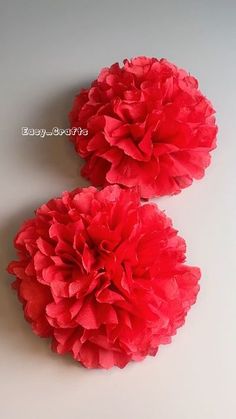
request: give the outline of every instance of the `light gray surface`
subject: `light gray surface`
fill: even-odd
[[[234,1],[94,1],[15,1],[1,1],[1,63],[2,69],[0,167],[1,197],[0,211],[1,245],[0,322],[0,416],[4,419],[131,419],[233,419],[235,415],[236,339],[235,220],[236,211],[235,164],[236,142],[235,106],[236,94],[235,83],[236,65],[235,46],[236,32],[235,28],[236,10]],[[220,129],[218,148],[205,178],[175,197],[158,200],[160,205],[173,219],[177,228],[187,241],[189,262],[202,267],[201,291],[198,302],[189,315],[185,327],[181,329],[171,345],[161,348],[158,356],[130,366],[123,370],[91,371],[79,368],[76,364],[51,353],[47,342],[34,336],[23,318],[21,309],[9,287],[9,277],[5,272],[5,265],[14,255],[11,243],[14,234],[22,221],[33,213],[33,209],[50,198],[84,183],[78,176],[78,160],[67,140],[55,137],[43,139],[20,136],[20,126],[42,127],[67,126],[66,116],[74,94],[80,85],[86,85],[94,78],[101,67],[138,54],[165,57],[188,69],[199,78],[201,88],[211,99],[215,106]]]

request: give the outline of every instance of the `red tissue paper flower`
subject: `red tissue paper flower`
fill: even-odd
[[[77,153],[87,161],[81,173],[96,186],[102,186],[116,183],[128,187],[138,186],[142,197],[147,198],[169,194],[175,194],[191,184],[194,179],[199,179],[203,177],[205,168],[210,164],[210,151],[215,148],[217,128],[215,123],[214,110],[210,102],[199,90],[197,80],[184,70],[179,68],[166,60],[146,57],[138,57],[131,60],[124,60],[124,64],[121,68],[118,63],[102,70],[89,89],[83,89],[75,99],[72,110],[69,115],[71,126],[88,130],[88,135],[84,136],[79,133],[71,137]]]
[[[31,324],[33,331],[39,336],[52,338],[52,349],[61,354],[70,353],[73,358],[89,368],[109,368],[115,365],[122,368],[131,360],[139,361],[148,355],[155,355],[160,344],[168,343],[178,327],[183,325],[186,314],[196,299],[199,287],[200,272],[198,268],[185,265],[185,243],[172,226],[171,220],[153,204],[141,205],[138,191],[123,189],[116,185],[111,185],[100,191],[92,187],[66,192],[59,198],[51,200],[37,209],[35,217],[25,222],[14,240],[19,259],[9,264],[8,271],[17,277],[13,284],[23,305],[25,317]]]

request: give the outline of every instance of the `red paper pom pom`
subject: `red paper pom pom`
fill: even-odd
[[[117,183],[127,187],[139,186],[142,197],[147,198],[169,194],[175,194],[191,184],[193,179],[199,179],[204,175],[204,171],[210,162],[210,151],[215,148],[217,128],[215,124],[214,111],[211,104],[198,89],[198,81],[186,72],[164,59],[159,60],[155,58],[140,57],[129,60],[124,60],[124,66],[120,67],[118,63],[102,70],[98,77],[87,90],[82,90],[75,100],[70,116],[71,127],[80,127],[88,130],[88,137],[79,134],[72,136],[76,151],[85,159],[86,163],[82,170],[82,175],[89,179],[93,185],[98,186]]]
[[[30,322],[35,333],[42,337],[52,337],[52,348],[60,354],[70,353],[73,358],[89,368],[109,368],[115,365],[122,368],[131,360],[139,361],[148,355],[155,355],[160,344],[171,342],[171,337],[184,322],[187,311],[195,301],[199,288],[198,281],[200,277],[199,268],[185,266],[185,242],[172,227],[171,220],[153,204],[141,205],[137,191],[121,189],[117,184],[98,191],[92,187],[63,193],[61,198],[53,199],[38,209],[35,217],[24,223],[15,240],[19,260],[10,263],[7,270],[17,278],[13,284],[23,305],[25,317]]]

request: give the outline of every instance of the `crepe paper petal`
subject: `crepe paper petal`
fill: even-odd
[[[80,131],[71,136],[71,140],[74,144],[76,152],[85,160],[85,164],[81,171],[82,175],[91,181],[94,186],[104,186],[116,183],[128,188],[139,187],[142,198],[175,194],[192,184],[193,179],[203,178],[205,170],[210,163],[210,152],[216,147],[216,140],[217,128],[214,116],[215,112],[210,102],[201,92],[198,87],[198,81],[186,71],[164,59],[150,58],[142,56],[130,60],[125,59],[122,67],[117,63],[101,71],[97,79],[93,81],[90,88],[82,90],[75,98],[73,106],[69,116],[71,127],[81,127],[86,130],[88,135],[80,135]]]
[[[122,368],[130,361],[140,361],[148,355],[155,356],[160,344],[169,343],[177,328],[183,325],[187,312],[195,302],[199,289],[200,269],[185,264],[186,245],[183,239],[179,237],[170,220],[155,204],[141,204],[138,191],[123,189],[117,185],[111,185],[100,191],[93,187],[66,192],[59,198],[51,200],[36,210],[35,217],[23,224],[15,240],[18,258],[9,264],[8,271],[17,278],[12,284],[23,306],[25,317],[37,335],[51,338],[53,350],[60,354],[68,354],[88,368],[109,368],[115,366]]]

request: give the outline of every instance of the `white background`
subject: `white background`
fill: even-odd
[[[236,242],[236,199],[235,177],[236,134],[236,6],[234,1],[123,1],[23,1],[1,1],[0,13],[2,85],[1,94],[0,190],[1,268],[0,297],[0,415],[2,419],[132,419],[231,419],[235,418],[236,356],[236,280],[235,276]],[[157,357],[147,359],[141,363],[134,363],[123,370],[91,371],[82,368],[70,360],[51,353],[48,342],[33,335],[28,324],[23,319],[21,308],[9,286],[11,278],[5,273],[5,266],[14,256],[12,239],[23,220],[33,214],[33,209],[64,190],[85,184],[79,176],[79,161],[67,139],[55,137],[43,139],[20,136],[20,126],[51,129],[54,125],[67,126],[67,115],[74,95],[81,86],[87,86],[102,67],[135,55],[148,55],[167,58],[190,71],[199,79],[201,89],[212,101],[216,109],[219,128],[218,147],[205,177],[177,196],[158,200],[188,243],[188,263],[199,265],[202,270],[201,290],[197,303],[189,314],[186,324],[174,338],[172,344],[161,348]]]

